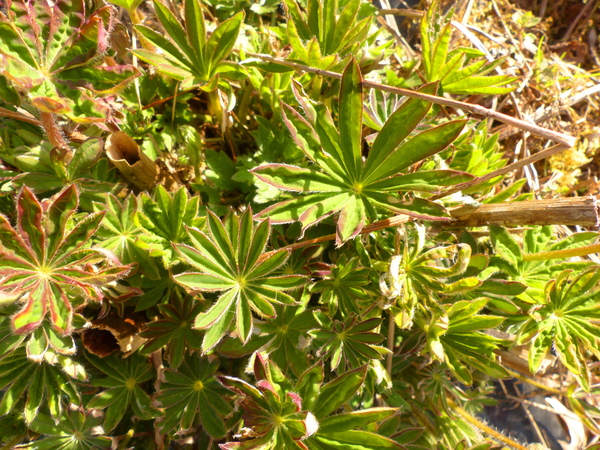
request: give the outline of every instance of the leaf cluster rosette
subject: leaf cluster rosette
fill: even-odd
[[[5,298],[12,298],[25,306],[11,318],[15,333],[29,333],[39,327],[48,313],[52,326],[62,335],[73,333],[73,316],[75,308],[84,305],[90,301],[102,301],[105,296],[101,288],[126,276],[131,270],[131,265],[122,265],[112,253],[103,249],[89,247],[89,242],[104,216],[103,212],[90,214],[77,221],[73,220],[78,204],[78,192],[75,186],[70,186],[42,204],[26,186],[21,190],[16,201],[17,209],[16,224],[14,228],[7,217],[0,214],[0,295]]]
[[[261,258],[270,233],[270,223],[266,219],[254,227],[252,213],[249,208],[241,217],[229,215],[226,221],[222,223],[212,212],[207,211],[206,222],[209,234],[194,228],[188,228],[188,234],[194,246],[180,244],[174,245],[183,260],[200,272],[189,271],[173,276],[177,282],[190,290],[210,292],[222,292],[217,301],[205,312],[197,316],[195,324],[197,328],[207,329],[201,348],[205,353],[217,344],[235,323],[235,329],[240,340],[245,343],[250,339],[254,326],[253,312],[263,318],[273,318],[276,314],[274,304],[295,304],[294,298],[285,292],[300,287],[306,283],[306,278],[298,275],[274,275],[273,273],[284,264],[288,256],[286,251],[276,252],[265,258]]]

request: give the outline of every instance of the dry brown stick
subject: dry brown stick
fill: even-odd
[[[557,111],[553,111],[550,107],[543,108],[535,112],[531,120],[536,123],[544,122],[550,118],[551,116],[564,111],[589,97],[598,94],[600,91],[600,84],[596,84],[566,99],[562,105],[558,106]],[[512,127],[503,125],[496,128],[493,132],[500,132],[499,140],[502,141],[520,132]]]
[[[465,205],[455,209],[450,212],[455,221],[443,225],[465,227],[493,225],[577,225],[594,227],[599,225],[599,217],[596,197],[580,197],[540,200],[500,203],[482,204],[478,206]]]
[[[546,158],[570,148],[568,146],[561,144],[557,144],[530,156],[480,177],[478,177],[469,182],[457,185],[431,198],[433,200],[441,198],[482,183],[512,171]]]
[[[375,89],[391,93],[419,99],[469,112],[482,117],[494,119],[551,140],[557,143],[563,144],[567,148],[573,147],[577,140],[575,137],[544,128],[536,125],[484,107],[479,105],[464,102],[456,100],[390,86],[366,80],[362,82],[364,87]],[[342,74],[312,67],[273,57],[269,55],[247,52],[246,55],[256,58],[302,71],[337,79],[342,79]]]
[[[570,198],[549,200],[539,200],[504,203],[483,204],[478,206],[463,206],[450,211],[451,219],[439,221],[439,225],[445,228],[473,226],[500,225],[569,225],[598,226],[600,221],[599,211],[595,197]],[[258,261],[262,261],[280,251],[291,251],[313,245],[335,240],[335,233],[302,241],[262,254]],[[378,221],[364,227],[360,233],[362,235],[407,223],[414,218],[406,215],[397,215],[390,218]]]
[[[13,111],[0,107],[0,117],[5,117],[25,122],[42,127],[41,121],[37,119],[18,112]]]
[[[328,234],[330,235],[321,236],[317,238],[302,241],[268,252],[262,254],[259,258],[258,262],[263,261],[278,252],[286,250],[287,251],[291,251],[324,242],[336,240],[336,234]],[[397,215],[390,218],[384,219],[365,226],[360,233],[362,235],[407,223],[413,218],[406,215]]]

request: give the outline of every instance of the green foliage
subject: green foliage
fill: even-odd
[[[363,321],[358,321],[357,315],[349,314],[344,322],[336,321],[332,322],[327,316],[319,317],[321,327],[311,331],[311,335],[319,342],[324,357],[330,359],[331,369],[343,372],[348,369],[354,369],[365,365],[371,359],[379,359],[390,351],[378,345],[384,338],[381,334],[371,331],[379,327],[381,319],[373,318]]]
[[[34,338],[28,342],[26,349],[21,347],[3,359],[3,367],[0,373],[0,386],[5,390],[0,406],[0,414],[4,415],[14,410],[21,410],[27,423],[34,421],[39,414],[40,408],[49,412],[54,420],[60,420],[65,412],[64,398],[68,398],[69,402],[80,405],[81,403],[80,396],[75,382],[66,374],[69,373],[74,379],[77,375],[81,380],[85,379],[85,373],[81,373],[82,367],[75,368],[76,364],[68,357],[63,357],[50,349],[39,353],[38,341]]]
[[[96,138],[90,138],[75,148],[72,157],[68,161],[58,152],[46,146],[22,146],[12,149],[8,147],[0,149],[0,154],[5,161],[22,171],[11,178],[11,182],[16,190],[25,185],[37,194],[54,193],[72,184],[78,187],[81,205],[86,210],[91,211],[93,201],[103,202],[108,193],[117,194],[124,186],[108,166],[106,158],[102,158],[103,142]]]
[[[351,0],[340,5],[337,0],[325,0],[321,2],[313,0],[307,2],[306,12],[302,10],[296,0],[286,0],[284,3],[288,17],[287,26],[288,39],[294,52],[294,57],[313,67],[326,69],[338,62],[339,58],[351,54],[356,54],[366,39],[373,18],[370,14],[361,19],[358,12],[361,7],[361,0]]]
[[[156,398],[165,409],[165,420],[161,423],[163,433],[170,431],[177,426],[180,429],[186,430],[191,428],[197,416],[206,432],[215,439],[220,439],[226,435],[226,427],[223,417],[231,412],[231,406],[223,399],[224,390],[215,377],[215,373],[218,368],[218,363],[215,359],[211,362],[203,359],[196,353],[186,357],[179,370],[169,369],[165,371],[165,381],[162,386],[161,394]]]
[[[454,229],[450,222],[453,207],[503,203],[532,197],[523,180],[489,174],[504,166],[511,154],[483,120],[400,93],[389,86],[413,89],[427,98],[478,95],[484,105],[491,95],[510,93],[514,78],[499,71],[505,61],[473,48],[456,47],[453,36],[452,10],[443,16],[438,0],[422,16],[419,36],[401,45],[374,19],[380,12],[367,0],[206,1],[154,2],[150,11],[138,0],[114,0],[113,6],[79,0],[35,1],[11,0],[0,11],[0,444],[4,448],[58,449],[147,448],[355,450],[496,450],[494,439],[519,447],[478,422],[477,415],[489,404],[498,381],[515,374],[562,401],[597,439],[599,410],[594,402],[600,353],[599,268],[590,258],[532,260],[545,252],[596,246],[597,232],[566,233],[551,227]],[[143,193],[123,179],[102,153],[107,133],[119,129],[135,139],[149,160],[138,161],[120,149],[133,170],[150,170],[156,184]],[[551,377],[560,372],[561,391],[536,378],[554,360]],[[517,23],[523,29],[535,26],[535,20],[524,14]],[[367,74],[377,87],[367,92],[363,76]],[[445,188],[458,189],[473,185],[449,197]]]
[[[105,436],[100,424],[103,418],[95,411],[86,412],[79,410],[72,410],[63,415],[57,422],[50,417],[40,414],[30,426],[32,430],[44,437],[24,446],[19,446],[18,448],[34,449],[39,450],[48,450],[60,448],[66,450],[89,450],[109,447],[112,441],[109,437]]]
[[[113,254],[86,246],[103,217],[102,213],[90,214],[73,224],[72,218],[78,207],[78,191],[73,185],[56,195],[44,207],[27,187],[23,188],[17,198],[17,214],[15,228],[11,225],[7,217],[0,215],[0,232],[2,237],[0,271],[3,276],[0,282],[2,295],[24,304],[23,308],[11,318],[15,333],[29,333],[39,327],[48,313],[53,327],[63,336],[73,332],[73,307],[81,305],[91,300],[100,301],[105,297],[100,287],[125,276],[131,271],[130,266],[121,265]]]
[[[143,50],[135,50],[131,52],[141,59],[157,67],[160,72],[182,82],[182,87],[186,88],[200,84],[204,90],[214,90],[217,86],[218,76],[231,77],[243,76],[243,69],[231,63],[224,62],[231,52],[236,41],[244,17],[243,13],[239,13],[218,26],[207,40],[206,33],[206,26],[201,3],[196,0],[186,0],[184,10],[185,28],[162,1],[155,0],[154,5],[157,17],[170,39],[167,39],[149,27],[137,25],[136,28],[145,38],[162,51],[163,55],[159,55],[155,51]]]
[[[423,17],[421,24],[421,34],[423,50],[423,63],[425,71],[425,79],[430,82],[439,80],[441,88],[444,92],[460,94],[478,94],[491,95],[511,92],[513,87],[504,87],[517,79],[505,74],[493,75],[487,75],[502,64],[502,59],[491,61],[481,58],[489,56],[481,51],[469,48],[459,48],[449,51],[452,29],[452,9],[446,16],[442,17],[439,11],[439,0],[435,0]],[[470,62],[475,59],[479,61]]]
[[[137,418],[141,420],[150,420],[160,415],[158,410],[152,407],[152,400],[142,387],[144,383],[154,378],[154,373],[148,361],[139,355],[133,355],[118,365],[119,357],[114,355],[101,359],[92,355],[86,355],[90,363],[108,377],[100,379],[96,378],[92,381],[93,386],[106,388],[89,401],[87,408],[105,409],[105,415],[103,423],[104,428],[108,433],[121,421],[130,407]]]
[[[525,323],[520,331],[520,342],[530,341],[529,365],[532,373],[536,373],[544,357],[552,346],[567,369],[577,377],[585,388],[589,390],[589,374],[586,364],[585,350],[589,350],[598,356],[600,349],[597,302],[600,273],[597,267],[593,267],[571,278],[572,270],[564,270],[546,285],[544,301],[532,308],[529,313],[530,319]]]
[[[177,243],[188,242],[185,226],[198,226],[202,221],[198,217],[199,197],[189,197],[186,188],[181,188],[171,195],[160,185],[154,192],[154,199],[145,194],[141,194],[141,208],[137,209],[134,218],[136,224],[143,228],[145,232],[136,242],[141,248],[149,251],[151,256],[160,256],[165,267],[169,267],[177,262],[172,244]],[[130,205],[134,206],[131,200]]]
[[[252,311],[264,318],[274,318],[276,313],[273,304],[295,304],[294,298],[284,292],[299,287],[305,283],[305,277],[295,275],[269,276],[284,263],[288,255],[285,251],[277,252],[261,261],[260,258],[269,237],[270,227],[269,221],[265,220],[255,227],[250,209],[239,218],[231,214],[224,224],[214,214],[208,211],[207,224],[210,236],[194,228],[187,229],[194,247],[179,244],[176,247],[183,260],[202,272],[186,272],[175,276],[176,281],[189,289],[208,291],[223,291],[221,295],[211,308],[196,318],[195,327],[202,329],[208,328],[202,344],[202,350],[206,352],[216,345],[229,330],[235,318],[235,328],[241,340],[245,343],[249,340],[253,330]]]
[[[300,220],[303,230],[332,214],[339,213],[336,232],[336,241],[338,245],[358,235],[369,220],[377,219],[377,209],[399,214],[408,214],[415,217],[432,220],[443,218],[447,214],[441,205],[416,196],[404,202],[397,192],[410,191],[435,192],[438,188],[470,180],[469,174],[445,170],[400,174],[403,170],[444,149],[458,136],[467,122],[463,120],[451,121],[420,133],[405,140],[429,111],[432,104],[410,98],[390,117],[377,136],[364,164],[362,160],[362,139],[361,135],[363,107],[362,76],[356,62],[351,61],[344,72],[340,90],[340,115],[339,130],[335,125],[328,109],[322,104],[313,104],[296,90],[296,98],[303,108],[308,121],[288,105],[282,105],[285,122],[296,143],[319,170],[280,164],[264,164],[252,171],[259,179],[282,190],[305,193],[306,195],[281,202],[267,208],[259,213],[259,217],[269,217],[273,223],[287,223]],[[422,90],[427,93],[435,93],[435,85],[427,85]]]
[[[298,449],[345,448],[354,446],[366,449],[401,449],[402,447],[391,439],[361,429],[390,417],[397,411],[393,408],[373,408],[355,412],[333,414],[354,395],[364,380],[365,371],[361,369],[349,371],[327,383],[323,383],[323,369],[319,366],[312,367],[295,381],[287,378],[276,365],[257,354],[254,366],[254,375],[258,381],[255,387],[240,379],[231,377],[218,377],[221,383],[242,398],[243,421],[250,429],[252,438],[241,442],[229,442],[221,448],[230,449],[277,449],[281,448]]]
[[[142,352],[148,354],[158,350],[166,346],[165,356],[171,367],[178,368],[182,362],[186,349],[200,349],[202,341],[201,336],[199,331],[192,328],[195,318],[200,314],[202,307],[201,303],[193,301],[193,297],[187,295],[184,299],[174,298],[172,304],[163,304],[158,306],[158,310],[162,317],[157,320],[147,324],[148,330],[142,333],[140,336],[149,340],[145,345]]]
[[[126,64],[110,66],[99,64],[100,58],[110,47],[109,32],[113,28],[115,11],[112,6],[105,6],[88,14],[85,8],[85,2],[64,0],[50,3],[32,3],[22,0],[8,1],[6,15],[0,15],[0,52],[2,63],[2,73],[18,91],[22,92],[29,102],[41,112],[66,115],[73,120],[86,123],[103,121],[112,110],[100,99],[119,90],[141,73],[136,67]]]

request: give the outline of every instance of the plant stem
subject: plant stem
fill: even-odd
[[[386,363],[386,370],[391,379],[392,375],[393,357],[394,352],[395,330],[395,324],[394,317],[390,309],[388,311],[389,315],[388,332],[388,340],[387,345],[390,352],[387,356]]]
[[[39,120],[21,113],[13,111],[0,107],[0,117],[5,117],[21,121],[42,127],[42,123]]]
[[[47,112],[40,112],[40,117],[42,126],[49,140],[53,147],[57,147],[65,150],[69,148],[68,144],[65,140],[61,131],[57,124],[55,119],[54,114]]]
[[[523,255],[523,261],[542,261],[556,259],[564,259],[579,256],[585,256],[591,254],[600,252],[600,243],[577,248],[569,248],[561,250],[526,254]]]
[[[597,201],[594,196],[572,198],[537,200],[502,203],[494,203],[475,205],[464,205],[450,211],[451,216],[456,220],[448,224],[449,226],[464,227],[495,225],[509,226],[514,224],[521,225],[577,225],[595,227],[599,225],[599,219]]]
[[[454,186],[430,198],[434,200],[444,197],[456,192],[469,188],[510,172],[518,169],[566,150],[571,147],[559,142],[558,144],[511,164],[468,182]]]
[[[143,48],[147,50],[152,52],[156,52],[156,47],[138,31],[135,27],[135,25],[142,25],[142,21],[137,11],[137,7],[133,7],[135,8],[127,9],[135,32],[138,37]]]
[[[424,93],[414,91],[407,89],[399,88],[364,80],[362,83],[364,87],[375,89],[419,99],[473,113],[484,118],[491,118],[526,131],[539,136],[549,139],[566,147],[560,150],[572,147],[576,144],[577,138],[569,135],[551,130],[478,105]],[[338,79],[342,79],[342,74],[312,67],[273,57],[269,55],[247,52],[248,56],[254,57],[277,64],[283,65],[298,70]]]
[[[559,396],[566,396],[567,394],[557,389],[555,389],[538,382],[531,378],[526,377],[519,373],[509,369],[505,367],[505,369],[511,376],[520,380],[521,381],[529,384],[545,391]]]
[[[461,407],[456,404],[452,399],[448,398],[448,404],[452,407],[454,411],[469,423],[487,434],[494,439],[507,445],[515,449],[520,450],[528,450],[527,448],[521,445],[509,438],[499,433],[476,418],[469,413]]]
[[[336,234],[331,234],[303,241],[288,245],[272,251],[264,253],[259,257],[258,262],[261,262],[267,259],[275,253],[286,250],[291,251],[313,245],[319,243],[336,240]],[[361,230],[360,234],[362,235],[387,228],[397,226],[409,222],[412,218],[406,215],[398,215],[390,218],[381,220],[366,226]]]

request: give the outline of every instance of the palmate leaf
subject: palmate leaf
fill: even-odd
[[[287,32],[290,44],[294,52],[293,57],[311,66],[325,69],[338,62],[340,58],[351,53],[355,54],[367,38],[373,15],[368,13],[364,18],[358,17],[360,8],[364,6],[359,0],[352,0],[339,6],[336,0],[308,1],[305,14],[295,0],[285,0],[284,4],[288,18],[287,23]]]
[[[260,258],[268,239],[270,232],[270,221],[264,221],[254,227],[252,213],[249,208],[240,218],[231,214],[223,224],[212,212],[207,211],[207,224],[209,235],[194,228],[187,228],[193,247],[179,244],[174,245],[183,260],[199,271],[182,273],[174,276],[175,280],[183,286],[194,291],[219,291],[223,292],[214,305],[196,318],[196,327],[207,330],[202,345],[202,350],[206,352],[216,345],[235,322],[235,328],[241,341],[247,343],[253,331],[253,312],[262,317],[273,318],[276,314],[273,304],[294,304],[294,299],[284,291],[299,288],[307,281],[304,277],[296,275],[270,276],[272,272],[282,266],[287,258],[287,252],[278,252],[261,261]]]
[[[113,93],[124,86],[142,73],[132,65],[99,66],[99,62],[109,46],[110,31],[114,25],[114,7],[104,6],[89,14],[85,8],[85,2],[64,0],[53,2],[30,2],[23,0],[8,1],[6,16],[0,15],[0,53],[4,61],[1,72],[17,89],[26,91],[30,103],[43,112],[65,114],[70,118],[82,122],[104,121],[107,114],[107,106],[97,97]]]
[[[321,280],[316,282],[311,288],[311,292],[320,293],[320,303],[327,305],[328,309],[328,316],[333,317],[339,311],[342,317],[346,317],[352,313],[359,315],[361,314],[361,303],[366,304],[372,302],[377,295],[372,289],[369,289],[370,279],[369,280],[370,269],[359,266],[359,261],[357,258],[347,261],[346,255],[342,255],[335,265],[331,269],[328,275]]]
[[[294,375],[298,376],[308,369],[310,364],[306,349],[301,345],[301,341],[306,339],[306,333],[310,330],[316,328],[318,324],[314,317],[314,312],[301,306],[297,307],[289,306],[275,305],[276,317],[268,321],[261,325],[261,329],[268,342],[267,349],[270,359],[282,368],[287,374],[288,368]]]
[[[140,335],[148,341],[140,351],[143,354],[149,354],[166,346],[165,356],[173,368],[178,368],[184,357],[186,349],[200,349],[202,338],[199,331],[192,328],[195,319],[202,310],[201,303],[195,302],[191,296],[180,299],[178,295],[174,295],[171,303],[159,305],[158,309],[162,317],[157,320],[147,324],[148,329]]]
[[[486,95],[503,94],[510,92],[515,88],[507,86],[518,78],[507,75],[486,75],[500,65],[505,60],[487,61],[484,53],[470,49],[459,49],[449,52],[452,29],[451,21],[453,9],[444,18],[440,14],[440,1],[436,0],[431,5],[421,21],[421,40],[423,47],[423,58],[424,74],[427,81],[439,81],[441,88],[444,92],[469,95],[478,94]],[[473,62],[469,61],[474,57],[483,58]]]
[[[535,307],[529,312],[530,318],[519,330],[518,344],[530,341],[529,367],[532,373],[536,373],[548,351],[554,347],[560,360],[578,379],[584,389],[589,390],[589,373],[586,364],[585,352],[589,350],[596,355],[600,355],[600,309],[598,303],[598,293],[600,278],[600,268],[594,266],[573,277],[573,270],[563,270],[555,279],[548,282],[545,289],[545,299],[543,303]]]
[[[306,194],[270,206],[258,214],[259,219],[269,217],[274,224],[300,221],[304,229],[332,214],[338,213],[336,240],[338,245],[356,236],[368,222],[377,218],[377,209],[432,220],[444,219],[447,215],[442,205],[415,196],[406,201],[398,193],[415,191],[436,192],[440,187],[461,183],[474,178],[467,173],[448,170],[411,173],[401,173],[414,164],[443,150],[457,138],[466,124],[465,120],[451,121],[412,136],[409,136],[431,108],[431,103],[409,98],[388,120],[379,133],[365,162],[362,161],[362,78],[357,62],[351,61],[344,72],[340,90],[340,107],[339,130],[325,105],[312,103],[295,89],[296,97],[306,115],[306,119],[289,106],[282,104],[284,121],[296,143],[317,168],[303,168],[280,164],[265,164],[251,170],[259,179],[279,189]],[[436,84],[429,84],[420,89],[425,93],[436,93]]]
[[[68,164],[59,154],[47,146],[28,147],[26,152],[16,152],[8,157],[3,153],[3,159],[23,171],[12,179],[12,183],[19,188],[25,185],[38,195],[44,193],[54,193],[71,184],[75,184],[80,194],[80,206],[87,211],[92,211],[92,201],[103,202],[107,193],[117,194],[123,187],[117,178],[114,170],[107,167],[107,161],[101,158],[103,151],[103,140],[96,138],[90,138],[73,148],[73,157]]]
[[[149,420],[161,415],[159,411],[153,407],[151,398],[140,385],[154,378],[154,372],[147,359],[139,355],[135,354],[125,359],[112,355],[102,359],[87,353],[86,356],[92,365],[105,374],[106,378],[93,380],[92,385],[99,387],[106,388],[91,399],[87,406],[89,408],[105,409],[104,427],[107,432],[111,431],[124,417],[129,408],[139,420]]]
[[[25,420],[29,423],[37,417],[40,410],[49,411],[53,419],[57,420],[63,415],[65,407],[65,399],[68,399],[69,403],[81,404],[79,394],[76,383],[69,376],[73,378],[85,379],[85,373],[81,367],[70,358],[58,355],[54,351],[46,349],[37,361],[32,361],[29,347],[21,347],[3,358],[0,367],[0,389],[4,391],[0,403],[0,417],[15,409],[23,411]]]
[[[134,219],[137,211],[137,202],[135,197],[130,195],[122,202],[113,195],[109,195],[106,199],[106,204],[95,204],[93,209],[97,212],[105,210],[105,216],[97,233],[96,237],[102,247],[113,252],[124,264],[138,264],[138,273],[152,279],[158,279],[160,274],[155,261],[150,256],[147,250],[143,249],[138,245],[139,235],[143,232],[138,224]]]
[[[39,414],[37,418],[29,425],[32,430],[40,435],[40,438],[28,444],[16,447],[20,449],[52,450],[50,449],[73,450],[91,450],[101,448],[110,448],[112,439],[104,435],[104,429],[101,427],[102,417],[97,411],[72,410],[63,415],[56,421],[44,414]]]
[[[135,243],[145,250],[149,251],[151,256],[160,256],[165,267],[169,267],[176,262],[175,254],[171,243],[189,243],[185,226],[199,226],[205,219],[197,217],[198,213],[200,198],[197,196],[189,198],[186,188],[182,187],[170,195],[163,186],[159,185],[154,192],[154,199],[145,194],[140,195],[141,208],[135,210],[134,223],[142,228],[144,232]]]
[[[473,301],[459,301],[452,305],[440,319],[437,323],[432,323],[427,326],[427,349],[438,359],[445,362],[454,375],[463,383],[468,385],[472,384],[473,378],[468,366],[476,369],[490,376],[498,378],[508,377],[508,374],[501,365],[496,362],[496,357],[494,352],[503,341],[480,332],[483,330],[496,327],[504,321],[503,317],[477,314],[487,303],[487,299],[478,299]]]
[[[350,369],[355,369],[364,365],[371,359],[380,359],[389,352],[386,348],[378,345],[384,338],[381,334],[372,331],[380,326],[382,319],[373,318],[362,321],[354,314],[350,314],[343,322],[337,321],[332,322],[323,315],[317,315],[317,319],[321,321],[321,327],[309,332],[317,341],[323,341],[319,354],[330,360],[331,369],[340,372]]]
[[[243,413],[244,426],[250,429],[252,438],[237,442],[229,442],[221,447],[225,449],[256,449],[267,450],[292,449],[313,450],[361,448],[365,450],[388,449],[404,449],[401,445],[388,438],[365,429],[385,420],[397,413],[397,409],[384,407],[353,411],[346,410],[339,414],[335,414],[342,406],[348,404],[364,382],[365,368],[349,371],[327,383],[323,384],[323,368],[319,365],[311,367],[296,380],[286,378],[277,365],[257,353],[254,365],[254,373],[257,383],[253,385],[234,377],[218,377],[219,381],[227,388],[242,398],[240,408]]]
[[[490,237],[496,253],[490,259],[490,270],[500,271],[509,276],[511,280],[522,282],[528,286],[527,290],[518,297],[528,304],[545,303],[544,289],[549,281],[556,278],[560,272],[568,269],[578,271],[583,271],[593,265],[593,261],[560,261],[554,260],[532,261],[523,261],[523,255],[529,253],[536,253],[559,250],[567,248],[574,248],[587,245],[597,239],[597,233],[593,232],[575,233],[561,240],[554,242],[552,238],[553,234],[552,226],[537,227],[526,230],[523,236],[523,243],[519,244],[516,240],[506,229],[494,225],[490,229]]]
[[[197,0],[186,0],[184,9],[185,19],[185,26],[181,24],[172,12],[161,1],[155,0],[154,4],[157,17],[166,32],[167,38],[150,28],[140,25],[135,26],[142,36],[163,51],[163,56],[146,50],[131,50],[134,54],[144,61],[155,66],[158,70],[168,76],[183,82],[185,86],[200,85],[203,90],[212,91],[217,87],[218,73],[231,73],[244,74],[244,69],[240,66],[236,66],[232,72],[232,64],[223,62],[229,56],[237,39],[244,17],[244,13],[239,13],[219,25],[207,40],[206,33],[206,26],[201,3]]]
[[[228,392],[216,381],[215,373],[218,367],[218,360],[209,361],[194,353],[185,358],[183,363],[178,370],[168,369],[164,372],[164,379],[157,400],[165,409],[165,418],[161,425],[161,433],[168,433],[176,427],[180,430],[192,429],[197,416],[208,434],[217,440],[221,438],[227,433],[223,417],[231,412],[231,406],[221,397]]]
[[[66,335],[72,332],[73,307],[91,300],[100,301],[104,298],[101,287],[126,276],[131,270],[131,265],[121,265],[115,256],[108,251],[85,248],[103,217],[103,213],[91,214],[80,220],[72,227],[70,223],[78,205],[78,190],[72,185],[56,195],[43,205],[27,187],[23,188],[17,198],[16,229],[5,216],[0,215],[0,290],[3,295],[14,296],[25,306],[11,318],[15,333],[29,333],[40,326],[49,312],[51,325],[61,334]]]

